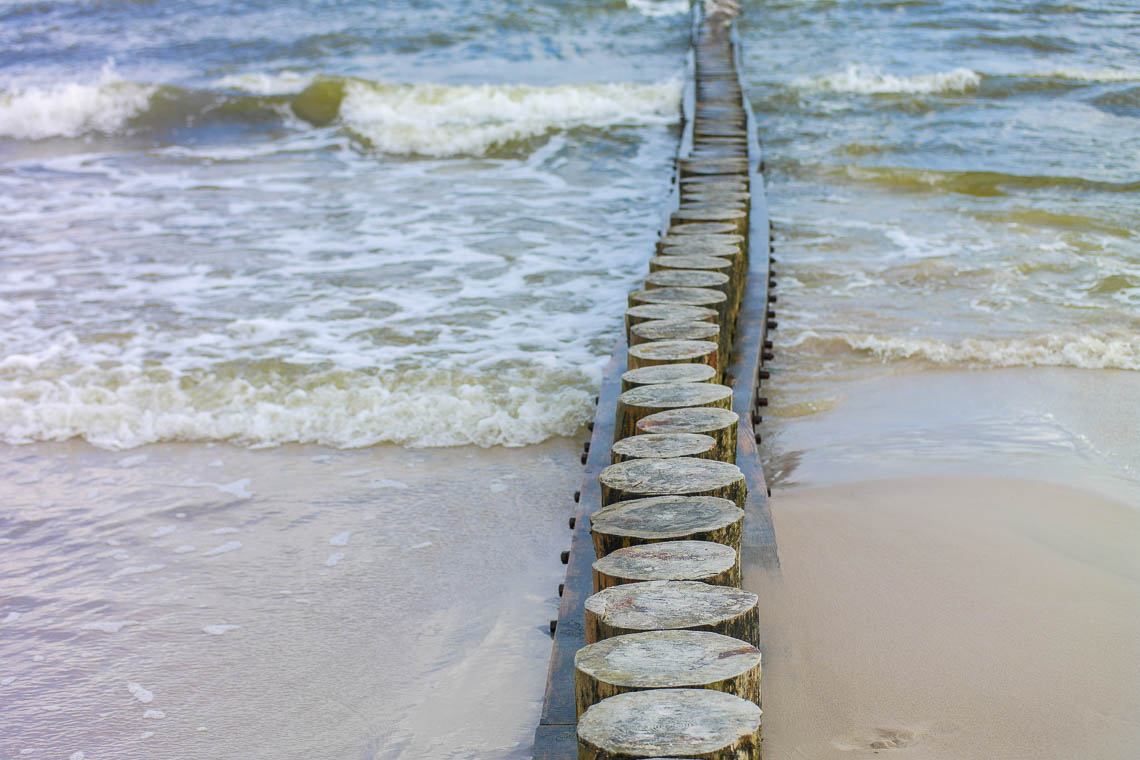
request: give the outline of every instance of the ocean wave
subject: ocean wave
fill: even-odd
[[[649,17],[659,17],[687,13],[691,7],[690,0],[626,0],[627,7]]]
[[[144,135],[178,127],[199,127],[213,123],[263,124],[272,121],[322,127],[338,124],[375,149],[392,154],[440,156],[481,155],[493,147],[563,129],[673,123],[679,119],[680,80],[650,84],[618,83],[551,86],[396,84],[283,72],[230,75],[215,82],[216,89],[200,90],[127,82],[107,73],[95,84],[72,82],[0,93],[0,136],[27,140],[94,135]]]
[[[854,350],[871,356],[884,362],[918,360],[942,366],[986,368],[1025,366],[1062,366],[1090,369],[1115,369],[1140,370],[1140,337],[1130,334],[1085,335],[1073,333],[1053,333],[1021,338],[991,339],[965,339],[957,341],[945,341],[932,338],[912,338],[859,333],[827,334],[807,330],[791,343],[814,353],[825,355]]]
[[[119,134],[130,120],[147,109],[156,86],[125,82],[106,71],[99,81],[93,83],[65,82],[42,87],[29,87],[0,93],[0,136],[28,140],[62,137],[72,138],[90,134]]]
[[[12,444],[80,437],[99,447],[118,450],[160,441],[225,441],[258,448],[289,443],[314,443],[341,448],[355,448],[388,442],[414,447],[528,445],[556,435],[571,435],[593,412],[589,380],[583,372],[530,369],[492,375],[423,370],[384,374],[338,371],[295,377],[280,375],[254,379],[213,375],[175,378],[136,370],[87,368],[66,377],[44,378],[13,377],[10,371],[0,385],[0,440]]]
[[[238,90],[257,95],[286,95],[299,93],[311,84],[316,77],[316,74],[291,71],[286,70],[279,72],[253,72],[241,74],[228,75],[217,80],[216,85],[221,88]]]
[[[1110,193],[1131,193],[1140,190],[1140,181],[1115,182],[1060,175],[1021,175],[989,171],[948,171],[902,167],[882,167],[847,165],[834,168],[834,173],[852,180],[905,190],[934,190],[983,197],[994,197],[1006,195],[1010,189],[1023,191],[1047,188],[1059,188]]]
[[[556,129],[673,123],[679,119],[680,80],[651,84],[581,84],[541,87],[522,85],[399,85],[352,81],[346,83],[339,115],[345,126],[377,149],[388,153],[439,156],[485,153],[491,146],[538,136]]]
[[[1089,69],[1069,67],[1062,67],[1038,72],[1024,72],[1018,75],[1024,78],[1055,79],[1082,82],[1119,82],[1140,81],[1140,70],[1134,69],[1111,69],[1107,68],[1095,69]]]
[[[873,68],[857,64],[851,64],[843,71],[811,77],[803,77],[793,80],[793,85],[801,89],[820,91],[865,94],[916,94],[961,93],[977,88],[981,84],[982,74],[967,68],[958,68],[945,72],[904,76],[883,73]]]

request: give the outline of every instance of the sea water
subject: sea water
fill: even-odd
[[[0,4],[0,466],[0,755],[7,757],[526,757],[550,650],[545,621],[554,615],[579,440],[630,289],[640,280],[665,211],[689,28],[686,3],[669,0],[574,2],[48,2]],[[1135,493],[1139,448],[1129,431],[1139,397],[1140,21],[1130,3],[816,2],[744,2],[744,77],[763,137],[777,248],[778,322],[763,456],[777,488],[905,466],[926,472],[952,465],[1029,466]]]

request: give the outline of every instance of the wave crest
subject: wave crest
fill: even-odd
[[[921,360],[943,366],[988,368],[1023,366],[1064,366],[1089,369],[1117,369],[1140,370],[1140,337],[1124,334],[1083,335],[1068,333],[1054,333],[1022,338],[990,339],[966,339],[950,342],[929,338],[910,338],[852,333],[828,335],[807,331],[793,343],[823,354],[852,350],[867,354],[884,362],[914,360]]]
[[[908,76],[885,74],[873,68],[857,64],[851,64],[843,71],[812,77],[803,77],[793,80],[793,85],[802,89],[820,91],[865,94],[915,94],[960,93],[977,88],[981,83],[981,74],[968,68],[957,68],[952,71]]]
[[[80,437],[97,446],[117,450],[155,442],[215,440],[259,447],[291,443],[314,443],[341,448],[355,448],[389,442],[415,447],[466,445],[526,446],[557,435],[571,435],[593,412],[589,378],[580,372],[533,369],[483,375],[428,370],[383,374],[337,371],[293,377],[281,373],[253,378],[216,374],[181,378],[125,369],[109,371],[90,368],[65,377],[9,378],[0,385],[0,428],[4,442],[15,444]]]
[[[499,144],[539,136],[555,129],[675,123],[679,118],[680,80],[651,84],[581,84],[546,87],[507,85],[452,86],[425,84],[407,85],[377,84],[355,81],[347,83],[339,113],[342,123],[374,147],[387,153],[438,156],[482,153]]]
[[[31,87],[0,93],[0,136],[18,139],[74,138],[87,134],[116,134],[121,132],[128,121],[147,109],[156,87],[124,81],[105,71],[100,80],[94,83],[65,82],[43,87]]]

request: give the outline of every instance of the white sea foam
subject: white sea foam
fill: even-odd
[[[686,13],[690,10],[690,0],[626,0],[627,7],[649,17],[658,17]]]
[[[222,554],[231,552],[242,548],[242,542],[235,540],[233,541],[226,542],[202,553],[202,556],[216,556]]]
[[[217,81],[216,85],[222,88],[240,90],[257,95],[278,95],[299,93],[313,81],[315,75],[287,70],[273,73],[263,72],[255,72],[225,76]]]
[[[95,133],[110,134],[119,133],[130,119],[147,108],[155,87],[123,81],[107,68],[97,82],[63,82],[45,86],[10,90],[0,93],[0,136],[19,139],[40,139],[54,137],[73,137]]]
[[[87,623],[80,626],[80,630],[91,630],[109,633],[117,633],[124,628],[129,626],[138,625],[139,621],[129,620],[124,621],[103,621]]]
[[[144,712],[142,717],[145,719],[154,719],[159,720],[163,719],[167,716],[164,711],[155,709],[149,709]]]
[[[8,624],[9,623],[13,623],[17,621],[22,617],[22,613],[16,612],[9,612],[3,619],[0,623]]]
[[[382,152],[436,156],[482,154],[495,145],[542,135],[552,130],[586,126],[597,127],[673,123],[678,121],[681,81],[671,80],[655,84],[572,84],[547,87],[508,85],[451,86],[431,84],[380,84],[357,81],[348,82],[340,109],[341,122]]]
[[[243,380],[208,379],[186,388],[177,380],[152,379],[140,373],[127,382],[116,382],[125,374],[95,371],[75,378],[8,383],[0,378],[0,430],[6,443],[24,443],[36,440],[63,440],[78,436],[107,449],[122,449],[159,441],[228,440],[249,445],[273,445],[296,441],[351,449],[388,441],[413,446],[483,445],[522,445],[539,442],[553,435],[572,434],[592,410],[591,394],[581,387],[556,387],[529,374],[516,377],[517,384],[500,387],[501,377],[457,376],[450,373],[423,373],[421,385],[364,374],[337,374],[323,383],[312,377],[306,393],[297,393],[289,380],[272,379],[259,386]],[[249,497],[248,478],[229,483],[187,481],[181,486],[210,487],[239,498]],[[401,487],[393,482],[383,482],[374,487]]]
[[[1094,82],[1117,82],[1140,81],[1140,69],[1119,69],[1103,68],[1099,69],[1068,67],[1061,67],[1037,72],[1026,72],[1019,75],[1025,78],[1040,78]]]
[[[240,628],[240,626],[232,624],[215,624],[202,627],[203,632],[212,635],[222,635],[230,631]]]
[[[352,531],[345,531],[338,534],[329,540],[329,544],[333,546],[345,546],[348,544]]]
[[[808,90],[869,94],[914,94],[961,93],[975,88],[981,83],[981,74],[967,68],[957,68],[950,71],[906,76],[887,74],[873,68],[858,64],[850,64],[842,71],[811,77],[801,77],[792,81],[794,86]]]
[[[1140,370],[1140,337],[1123,335],[1085,335],[1062,333],[1050,333],[1030,337],[998,339],[965,339],[957,341],[946,341],[929,338],[894,337],[860,333],[828,334],[807,331],[794,340],[792,344],[827,350],[829,346],[837,344],[875,356],[885,362],[901,360],[918,359],[941,365],[976,367],[1063,366],[1091,369],[1119,369]]]
[[[166,565],[159,563],[149,564],[151,565],[139,566],[129,566],[121,569],[113,573],[110,577],[113,579],[134,575],[150,573],[163,569]]]
[[[335,552],[330,554],[325,563],[326,566],[333,567],[339,564],[339,562],[345,557],[345,552]]]
[[[154,695],[151,691],[146,689],[140,684],[136,682],[129,682],[127,685],[128,691],[140,702],[146,704],[153,701]]]

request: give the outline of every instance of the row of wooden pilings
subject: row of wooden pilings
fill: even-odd
[[[757,596],[741,588],[740,548],[747,480],[736,464],[738,416],[733,410],[733,389],[723,382],[749,263],[750,145],[734,47],[728,30],[738,10],[731,2],[707,4],[695,38],[695,95],[691,152],[677,161],[680,202],[650,264],[643,288],[630,295],[626,319],[628,349],[608,466],[599,475],[602,508],[589,517],[594,550],[593,593],[584,603],[585,646],[573,656],[579,760],[631,760],[635,758],[697,758],[742,760],[760,757],[761,660]],[[766,238],[754,255],[768,254]]]

